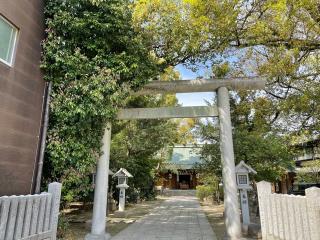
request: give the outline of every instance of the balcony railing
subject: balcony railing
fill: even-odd
[[[295,161],[300,161],[311,160],[320,159],[320,153],[314,153],[316,154],[309,153],[311,154],[306,154],[299,156],[295,157]]]

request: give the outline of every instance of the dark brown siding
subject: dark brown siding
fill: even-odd
[[[16,26],[19,30],[15,58],[12,68],[0,62],[0,195],[23,194],[27,194],[31,192],[33,182],[33,175],[36,174],[36,161],[40,130],[41,114],[44,88],[45,84],[43,80],[39,65],[41,56],[41,48],[40,44],[44,36],[43,0],[0,0],[0,14]]]

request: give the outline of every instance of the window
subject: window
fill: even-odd
[[[11,24],[4,18],[0,15],[0,61],[1,61],[11,66],[13,62],[13,58],[16,41],[18,30],[18,29]]]
[[[247,175],[238,175],[238,184],[240,185],[244,185],[248,184],[247,179]]]
[[[118,184],[126,184],[126,177],[124,176],[119,176],[118,179]]]

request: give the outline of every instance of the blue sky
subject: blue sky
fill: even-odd
[[[214,92],[206,92],[204,93],[190,93],[176,94],[177,97],[180,104],[184,106],[205,106],[206,104],[205,100],[209,101],[211,102],[214,96]],[[182,81],[183,80],[188,80],[195,79],[200,76],[205,76],[208,71],[208,69],[204,66],[200,66],[196,73],[182,65],[178,65],[175,69],[179,71],[181,76]]]

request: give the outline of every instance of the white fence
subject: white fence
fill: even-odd
[[[320,240],[320,188],[312,187],[306,190],[306,196],[300,196],[272,193],[271,188],[271,183],[263,181],[257,184],[258,195],[260,215],[262,235],[263,239],[305,240]]]
[[[11,196],[6,196],[0,197],[0,240],[15,240],[19,239],[24,240],[41,240],[46,239],[55,240],[56,236],[58,220],[61,189],[61,183],[49,183],[48,192],[35,195]]]

